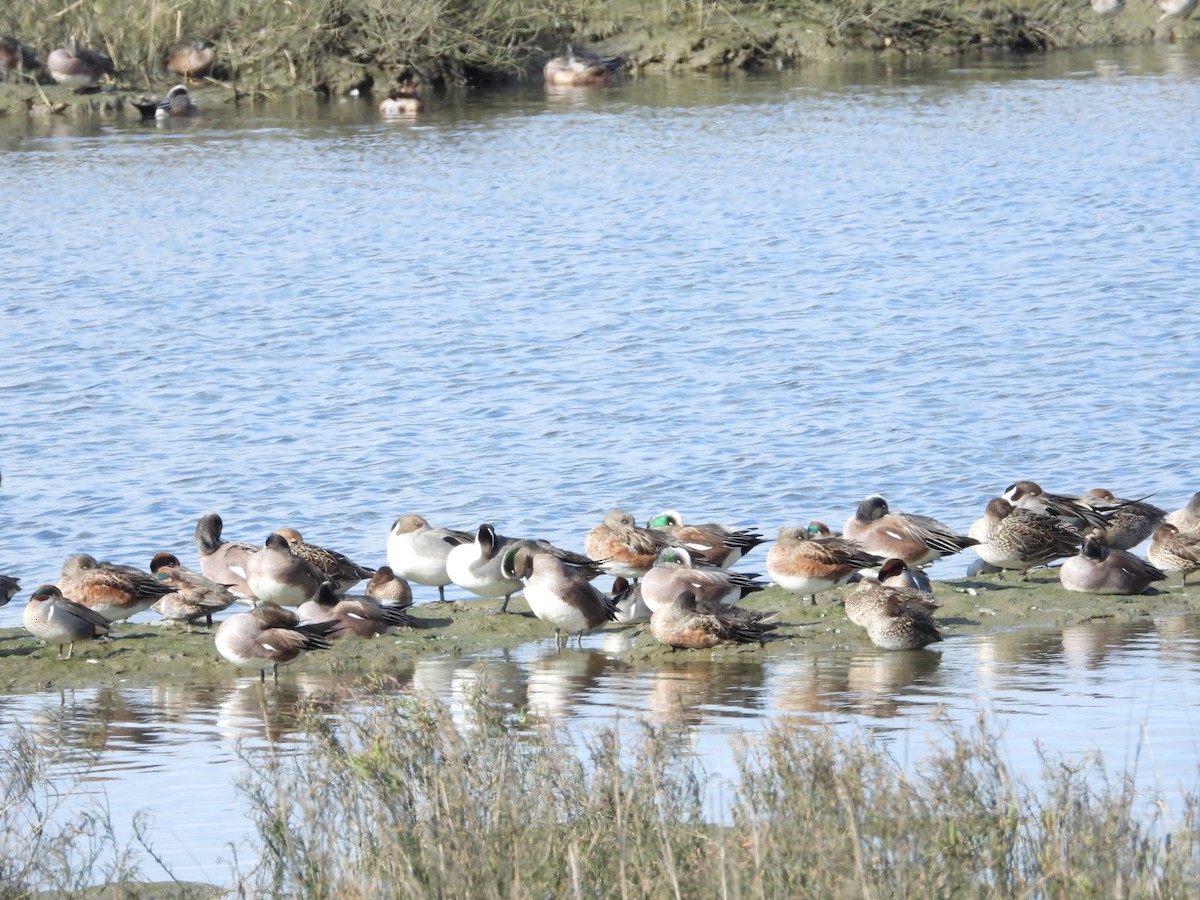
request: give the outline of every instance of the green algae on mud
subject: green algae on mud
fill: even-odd
[[[58,660],[55,647],[41,646],[22,629],[0,629],[0,690],[27,690],[103,684],[145,684],[169,681],[224,682],[246,675],[222,659],[214,648],[211,629],[197,628],[192,633],[160,623],[118,623],[113,641],[77,644],[72,660]],[[935,616],[946,639],[939,652],[954,652],[955,638],[1026,628],[1061,628],[1091,622],[1131,622],[1155,616],[1200,612],[1200,588],[1172,587],[1133,597],[1079,594],[1062,590],[1055,573],[1043,571],[1024,581],[993,576],[934,582],[934,595],[942,605]],[[553,638],[553,629],[533,616],[518,594],[510,605],[511,614],[495,615],[500,601],[472,600],[418,605],[412,612],[416,627],[369,641],[338,641],[330,651],[311,653],[279,673],[286,680],[291,670],[316,671],[354,678],[387,678],[410,670],[419,658],[476,656]],[[817,606],[774,586],[749,597],[740,605],[779,611],[780,626],[763,646],[749,645],[702,651],[673,651],[656,643],[645,624],[611,624],[603,633],[621,635],[625,641],[606,645],[605,652],[631,664],[657,665],[684,659],[779,659],[802,648],[850,648],[870,646],[864,632],[847,621],[840,602],[851,587],[821,595]],[[594,647],[599,636],[585,636],[584,647]],[[563,653],[575,652],[575,638]]]

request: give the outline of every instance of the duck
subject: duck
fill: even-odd
[[[389,633],[392,628],[406,626],[410,622],[406,608],[382,603],[370,597],[348,596],[339,596],[332,582],[324,581],[315,597],[299,605],[295,613],[303,620],[313,622],[337,622],[340,628],[328,636],[335,639],[346,637],[371,638]]]
[[[379,111],[382,116],[389,118],[416,116],[424,111],[424,103],[412,85],[402,85],[391,90],[385,99],[380,102]]]
[[[0,73],[7,83],[9,72],[27,72],[41,65],[32,49],[11,35],[0,36]]]
[[[1157,21],[1159,23],[1169,18],[1184,20],[1190,17],[1197,7],[1197,0],[1155,0],[1155,4],[1163,13]]]
[[[212,69],[215,58],[215,47],[210,42],[200,39],[195,39],[175,43],[169,47],[164,57],[164,66],[175,74],[192,81],[197,81],[208,76]]]
[[[19,591],[19,587],[20,579],[16,577],[0,575],[0,607],[6,605]]]
[[[921,566],[974,545],[978,541],[970,536],[959,534],[939,521],[927,516],[891,511],[886,500],[881,495],[872,495],[865,498],[843,527],[843,537],[855,541],[867,552],[883,558],[899,558],[910,566]]]
[[[674,649],[708,649],[719,645],[763,643],[768,632],[777,628],[778,624],[761,621],[774,613],[764,613],[716,604],[701,606],[693,592],[683,591],[669,603],[663,605],[654,611],[650,619],[651,632],[659,642]]]
[[[604,572],[615,577],[623,577],[633,580],[640,578],[653,566],[659,551],[668,546],[679,546],[680,542],[667,532],[637,526],[634,517],[629,513],[619,509],[614,509],[604,516],[602,523],[592,528],[585,537],[584,548],[587,556],[601,564]]]
[[[1078,554],[1065,560],[1059,570],[1060,582],[1065,590],[1093,594],[1135,595],[1143,593],[1152,582],[1165,580],[1166,576],[1162,570],[1131,553],[1105,545],[1096,535],[1087,535],[1084,540]]]
[[[879,567],[878,580],[885,586],[903,588],[917,592],[932,599],[932,584],[926,573],[919,569],[910,568],[902,559],[892,558],[884,561]]]
[[[236,597],[226,586],[218,584],[182,565],[175,555],[161,551],[152,557],[149,570],[157,579],[170,587],[172,592],[163,596],[152,605],[151,609],[169,621],[186,623],[189,630],[192,623],[203,617],[209,627],[213,624],[213,615],[226,609],[237,601]]]
[[[1112,18],[1117,16],[1123,11],[1125,4],[1125,0],[1091,0],[1090,5],[1093,12],[1100,18]]]
[[[707,563],[683,547],[666,547],[659,552],[654,565],[646,573],[641,584],[641,595],[644,603],[652,612],[672,602],[682,591],[689,590],[702,602],[723,603],[734,603],[751,593],[764,589],[766,584],[758,580],[760,576],[755,573],[736,572]]]
[[[406,580],[396,575],[390,566],[382,566],[373,575],[365,590],[367,596],[385,605],[408,609],[413,605],[413,596],[411,587]]]
[[[454,584],[480,597],[504,597],[499,613],[506,612],[511,595],[522,588],[521,578],[503,576],[501,571],[504,550],[513,543],[513,539],[498,535],[491,523],[480,524],[473,542],[460,544],[451,548],[446,560],[447,573]]]
[[[110,630],[110,621],[98,611],[64,597],[60,589],[54,585],[42,585],[34,591],[23,613],[22,620],[24,627],[40,641],[58,646],[58,659],[71,659],[76,642],[98,638],[108,634]],[[65,645],[67,649],[65,657],[62,650]]]
[[[943,640],[930,613],[935,606],[931,607],[929,600],[917,592],[906,589],[883,585],[875,578],[864,578],[845,599],[845,610],[850,621],[866,630],[869,638],[878,648],[889,650],[919,649]]]
[[[377,571],[357,564],[343,553],[305,542],[298,530],[287,527],[277,529],[275,533],[283,537],[287,542],[292,553],[307,562],[333,582],[336,590],[340,592],[345,592],[363,580],[373,577]]]
[[[1025,578],[1029,569],[1075,553],[1083,540],[1079,532],[1057,516],[1035,513],[1028,509],[1015,506],[1006,499],[998,497],[989,501],[983,516],[972,525],[970,531],[979,541],[974,549],[983,561],[1002,570],[1015,570],[1021,573],[1020,580]]]
[[[414,514],[403,514],[394,521],[387,540],[387,555],[388,563],[395,573],[409,581],[424,585],[439,587],[439,602],[445,602],[444,587],[452,582],[446,567],[446,561],[452,547],[473,541],[473,536],[461,531],[432,527],[424,517]]]
[[[682,516],[676,510],[667,510],[653,517],[648,524],[649,528],[664,531],[690,547],[698,549],[707,561],[719,566],[730,567],[751,550],[766,541],[763,535],[754,528],[743,528],[713,523],[698,525],[685,524]]]
[[[1165,517],[1165,522],[1174,525],[1181,533],[1200,534],[1200,492],[1196,492],[1183,508],[1173,511]]]
[[[199,115],[199,109],[192,99],[185,85],[180,84],[171,88],[164,99],[160,100],[156,98],[142,98],[131,103],[138,110],[143,119],[187,118]]]
[[[616,73],[625,62],[622,57],[606,58],[590,52],[576,49],[569,45],[565,54],[551,58],[543,67],[543,74],[546,84],[557,86],[599,86],[611,84]]]
[[[1153,532],[1165,519],[1166,511],[1143,500],[1129,500],[1116,497],[1110,490],[1102,488],[1091,488],[1080,497],[1084,503],[1095,506],[1108,514],[1106,524],[1094,530],[1103,545],[1119,550],[1130,550],[1151,536]]]
[[[816,605],[816,595],[847,583],[860,570],[877,568],[884,560],[880,557],[867,552],[854,540],[823,535],[817,522],[806,527],[790,526],[782,528],[767,555],[767,573],[771,580],[786,590],[809,597],[810,603]]]
[[[589,575],[551,553],[539,550],[526,544],[516,543],[504,551],[502,571],[505,575],[524,579],[523,596],[536,617],[552,625],[555,630],[557,644],[564,646],[572,635],[577,635],[581,646],[583,633],[595,630],[616,619],[618,610],[613,598],[602,593],[590,583]]]
[[[641,584],[631,582],[627,579],[620,577],[614,579],[610,592],[610,596],[617,608],[616,623],[631,623],[648,622],[652,613],[642,597],[642,588]]]
[[[73,39],[68,47],[54,49],[48,54],[45,65],[48,72],[57,83],[74,88],[78,92],[82,92],[95,86],[107,76],[114,76],[116,72],[114,62],[106,52],[81,48]]]
[[[277,533],[272,533],[266,540],[263,547],[249,557],[246,564],[246,579],[255,599],[287,606],[296,606],[314,597],[325,580],[325,576],[307,561],[295,555],[291,550],[286,538]]]
[[[245,542],[232,542],[222,541],[223,521],[219,514],[211,513],[203,516],[198,520],[194,536],[202,574],[213,582],[225,585],[241,598],[252,598],[253,594],[246,580],[246,563],[250,556],[258,551],[258,546]]]
[[[278,682],[278,667],[294,662],[307,652],[329,649],[331,636],[342,626],[336,621],[302,623],[296,614],[270,601],[258,601],[250,611],[233,615],[222,621],[214,636],[215,647],[223,658],[241,668],[258,668],[261,680],[265,680],[266,669],[271,668],[274,680]]]
[[[80,553],[70,557],[64,562],[57,586],[64,596],[101,614],[111,623],[126,619],[149,608],[162,597],[172,592],[173,588],[147,573],[134,567],[98,561],[90,554]]]
[[[1046,492],[1038,483],[1028,480],[1019,480],[1007,487],[1000,496],[1013,506],[1034,513],[1057,518],[1081,534],[1087,530],[1104,528],[1109,517],[1116,510],[1102,508],[1098,502],[1087,503],[1079,496]]]
[[[1177,571],[1181,573],[1181,587],[1186,587],[1186,576],[1200,567],[1200,536],[1182,533],[1177,526],[1169,523],[1163,523],[1155,531],[1147,551],[1148,562],[1167,572]]]

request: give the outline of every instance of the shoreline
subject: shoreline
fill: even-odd
[[[0,628],[0,691],[9,692],[112,684],[141,685],[186,678],[202,682],[223,682],[253,675],[253,671],[236,669],[216,653],[210,628],[197,628],[191,633],[155,622],[117,623],[113,641],[78,643],[73,660],[57,660],[57,648],[40,645],[22,628]],[[937,650],[877,651],[882,654],[952,653],[956,639],[1030,628],[1060,629],[1092,622],[1132,622],[1157,617],[1200,613],[1200,586],[1180,589],[1177,582],[1154,593],[1129,597],[1072,593],[1062,589],[1053,570],[1041,570],[1024,582],[987,576],[933,582],[934,596],[943,605],[934,615],[945,639]],[[423,603],[409,611],[421,626],[369,641],[337,641],[331,651],[311,654],[281,671],[280,679],[288,680],[290,671],[313,671],[363,678],[391,675],[421,658],[478,656],[553,639],[553,628],[532,616],[520,593],[514,595],[507,615],[492,615],[501,601],[478,599]],[[630,638],[624,649],[603,651],[626,662],[655,664],[672,659],[716,660],[749,654],[775,660],[807,647],[874,649],[863,631],[849,622],[840,603],[851,588],[845,587],[820,595],[816,606],[774,585],[737,604],[748,608],[778,610],[779,627],[765,644],[676,652],[657,643],[645,623],[613,624],[584,638],[584,651],[594,651],[599,636],[620,633]],[[573,642],[563,653],[578,653]]]

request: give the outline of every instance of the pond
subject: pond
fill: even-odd
[[[0,172],[9,211],[0,294],[7,357],[0,383],[8,427],[0,444],[0,573],[18,575],[27,590],[52,580],[72,552],[143,565],[160,549],[195,563],[191,532],[200,514],[221,511],[230,538],[259,540],[284,523],[369,565],[383,564],[387,528],[404,511],[468,530],[487,520],[505,534],[539,534],[571,548],[614,505],[645,519],[664,508],[764,530],[821,518],[837,526],[869,492],[964,529],[1007,484],[1025,477],[1062,491],[1101,486],[1177,509],[1200,487],[1194,465],[1195,311],[1200,53],[1196,46],[1171,45],[974,61],[899,61],[812,67],[767,77],[650,79],[595,92],[547,93],[538,86],[430,98],[419,121],[382,122],[367,101],[289,102],[235,109],[206,94],[201,118],[157,127],[126,118],[0,121]],[[969,724],[980,707],[1000,715],[1017,768],[1037,772],[1033,737],[1062,754],[1103,750],[1109,763],[1175,788],[1194,789],[1197,732],[1186,689],[1196,682],[1196,620],[1163,614],[1138,623],[996,633],[912,655],[839,648],[765,661],[748,652],[645,669],[617,661],[601,635],[560,656],[541,643],[478,660],[419,659],[406,677],[448,699],[483,667],[536,717],[601,724],[615,715],[688,718],[708,759],[728,752],[727,737],[783,713],[886,732],[901,756],[922,753],[942,713]],[[317,668],[286,674],[277,692],[231,674],[226,684],[58,689],[0,697],[0,721],[33,720],[46,708],[100,728],[102,783],[117,820],[148,808],[158,849],[181,877],[228,880],[218,857],[247,833],[235,790],[237,738],[288,743],[296,697],[339,687]],[[24,596],[0,611],[0,627],[18,627]],[[960,557],[933,567],[936,578],[962,574]]]

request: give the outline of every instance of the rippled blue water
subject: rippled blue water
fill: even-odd
[[[119,118],[91,123],[0,120],[0,180],[9,216],[0,249],[4,428],[0,443],[0,572],[20,575],[27,588],[52,580],[72,552],[143,565],[161,548],[192,556],[191,531],[201,513],[221,511],[229,537],[256,540],[285,523],[368,564],[382,564],[387,527],[403,511],[465,529],[490,520],[505,534],[539,533],[572,548],[612,505],[644,518],[670,505],[692,518],[777,528],[818,518],[839,525],[867,492],[966,529],[990,498],[1021,476],[1063,491],[1101,486],[1177,508],[1197,489],[1192,392],[1198,373],[1193,302],[1198,279],[1200,51],[1175,46],[952,66],[942,62],[811,69],[766,79],[649,80],[597,93],[548,95],[537,89],[433,99],[420,123],[382,124],[365,103],[206,109],[201,120],[158,128]],[[1046,688],[1041,671],[1006,683],[996,707],[1035,715],[1048,704],[1108,723],[1121,746],[1135,742],[1145,680],[1192,672],[1191,656],[1133,656],[1138,662]],[[804,666],[766,671],[753,695],[713,699],[718,732],[789,709],[789,696],[813,689]],[[873,694],[874,661],[837,689],[852,706],[918,704],[901,681]],[[1195,759],[1196,732],[1187,710],[1154,714],[1178,735],[1178,764]],[[986,676],[945,650],[931,655],[938,678]],[[569,691],[563,703],[639,704]],[[164,732],[164,759],[196,752]],[[975,697],[955,679],[958,712],[970,716]],[[176,763],[161,764],[159,783],[179,786]],[[0,613],[0,627],[18,624],[20,600]]]

